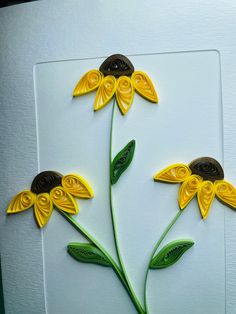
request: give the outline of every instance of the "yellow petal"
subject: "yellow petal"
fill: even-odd
[[[183,209],[185,208],[194,196],[195,196],[202,181],[202,178],[196,175],[192,175],[186,179],[182,184],[179,190],[179,198],[178,196],[179,204],[180,208]]]
[[[92,91],[98,88],[102,80],[103,76],[103,74],[98,70],[93,70],[89,71],[80,79],[75,88],[73,94],[74,97],[78,96],[83,95]]]
[[[53,209],[53,204],[50,198],[48,193],[42,193],[37,195],[36,200],[34,206],[34,212],[37,223],[40,228],[44,227],[47,223],[52,213]]]
[[[16,195],[12,200],[7,209],[7,213],[10,214],[21,212],[28,209],[29,208],[34,204],[36,197],[36,195],[29,190],[24,190]]]
[[[201,214],[204,219],[206,219],[208,215],[210,207],[214,198],[215,194],[215,186],[212,182],[207,180],[202,182],[199,188],[197,198],[198,196],[198,202]]]
[[[109,75],[105,77],[104,77],[96,94],[96,97],[94,103],[94,109],[95,111],[100,109],[102,108],[110,101],[114,94],[116,89],[116,80],[114,76]]]
[[[86,180],[80,176],[76,174],[68,174],[70,175],[65,175],[62,179],[62,185],[65,189],[68,192],[72,195],[77,197],[84,198],[88,199],[94,197],[93,192],[91,188]]]
[[[50,197],[55,206],[63,211],[64,211],[70,214],[77,214],[78,212],[78,206],[76,202],[72,196],[62,187],[59,186],[54,188],[50,191]]]
[[[220,181],[216,181],[215,186],[216,184],[216,194],[219,199],[231,207],[236,208],[236,190],[234,186],[228,182],[222,180]]]
[[[188,177],[191,175],[191,171],[189,167],[187,165],[179,163],[180,164],[174,164],[164,169],[156,174],[155,173],[154,180],[159,181],[161,181],[173,183],[182,182]]]
[[[134,88],[132,82],[130,78],[125,76],[121,76],[117,81],[116,95],[116,99],[119,107],[123,115],[124,114],[125,115],[128,111],[132,103],[134,95]]]
[[[132,77],[131,77],[134,87],[139,94],[143,97],[152,102],[157,103],[158,101],[158,97],[154,87],[151,80],[146,73],[139,71],[135,71],[132,75]]]

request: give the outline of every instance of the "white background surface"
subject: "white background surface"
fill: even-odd
[[[1,95],[1,141],[2,145],[1,156],[2,161],[0,190],[1,196],[1,255],[6,309],[7,313],[45,313],[45,303],[41,233],[35,227],[32,214],[29,212],[6,219],[4,211],[11,197],[19,191],[28,186],[38,169],[33,70],[34,63],[52,60],[66,60],[109,55],[117,51],[126,55],[214,49],[220,50],[224,135],[224,168],[228,180],[235,183],[235,93],[236,89],[235,36],[235,7],[232,1],[182,1],[175,3],[168,1],[148,1],[144,3],[131,1],[128,6],[123,0],[111,6],[110,1],[91,1],[89,4],[83,1],[40,1],[31,4],[2,9],[0,13],[1,25],[0,29]],[[226,305],[227,313],[234,313],[236,301],[235,289],[236,277],[235,263],[236,257],[235,212],[225,209],[226,289]],[[158,307],[163,310],[163,298],[176,271],[183,273],[180,268],[197,254],[204,254],[204,241],[198,241],[193,250],[176,267],[152,276],[150,282],[161,297],[161,302],[152,292],[150,296],[153,310]],[[213,228],[222,214],[223,207],[216,202],[207,224],[200,223],[196,231],[192,228],[186,229],[188,215],[195,215],[195,224],[199,217],[195,202],[191,203],[185,216],[170,236],[182,235],[183,229],[178,229],[183,224],[186,235],[195,232],[202,238],[201,228]],[[165,202],[170,205],[168,215],[158,217],[160,225],[171,216],[178,186],[161,186],[161,193],[159,197],[159,184],[153,184],[152,194],[159,198],[165,192],[168,197]],[[128,269],[138,293],[141,274],[136,278],[133,273],[131,252],[137,252],[137,247],[129,250],[128,243],[121,239]],[[209,295],[208,310],[217,306],[219,311],[224,304],[222,282],[217,282],[216,290],[220,286],[220,300],[215,293]],[[132,126],[143,107],[143,114],[147,114],[146,105],[154,110],[148,103],[136,110],[139,104],[137,96],[127,120],[127,125]],[[111,287],[107,284],[104,299],[112,288],[117,292],[117,303],[121,303],[119,298],[125,299],[125,293],[119,286],[115,276],[109,275]],[[182,312],[192,302],[196,302],[197,295],[182,295],[178,299],[172,294],[178,307],[182,305]],[[169,88],[161,83],[161,77],[152,74],[154,68],[148,69],[144,69],[157,81],[160,94],[164,103],[166,92]],[[150,170],[150,176],[161,164],[161,160],[166,161],[160,154],[165,152],[166,144],[158,152],[158,156],[151,156],[155,162]],[[90,230],[92,226],[93,209],[85,211],[85,201],[81,206],[83,210],[83,220]],[[118,218],[119,226],[126,227],[123,220],[127,217],[123,204],[118,205],[119,197],[115,201],[123,213]],[[218,112],[208,112],[210,128],[221,123],[216,121]],[[61,221],[55,214],[46,232],[52,232]],[[215,136],[216,144],[206,145],[212,155],[211,149],[219,149],[217,157],[221,160],[219,138]],[[97,271],[96,266],[90,268],[89,273],[105,281],[107,275]],[[162,125],[168,122],[160,117],[160,110],[169,110],[168,106],[160,103],[157,118]],[[53,274],[47,274],[47,265],[50,266],[50,256],[45,254],[45,274],[53,279]],[[107,120],[105,114],[109,115],[109,106],[100,113],[100,122]],[[115,144],[118,149],[127,140],[123,134]],[[92,182],[94,178],[84,166],[85,170],[82,174]],[[187,163],[194,152],[185,150]],[[129,180],[138,163],[136,159],[130,171]],[[136,266],[142,268],[146,252]],[[202,118],[190,124],[197,129]],[[201,91],[196,87],[196,98],[201,100]],[[63,293],[58,286],[52,297]],[[64,301],[70,301],[71,293],[67,291]],[[124,193],[121,184],[117,189],[117,195]],[[217,234],[223,232],[222,225],[217,227]],[[46,293],[50,288],[50,279],[46,283]],[[141,216],[133,215],[132,220],[139,220]],[[150,245],[153,240],[154,233],[150,232]],[[203,295],[203,300],[208,299],[204,291],[200,291]],[[141,210],[142,220],[148,217]],[[181,288],[186,288],[181,276]],[[128,298],[126,303],[119,306],[129,307]],[[80,267],[71,261],[78,272]],[[218,82],[216,92],[218,96],[220,86]],[[69,257],[64,254],[65,261],[69,263]],[[103,241],[109,245],[109,241],[105,236]],[[210,243],[215,253],[216,249],[214,243]],[[50,296],[47,303],[50,314]],[[55,139],[56,146],[52,144],[52,152],[58,144]],[[90,306],[83,297],[85,307]],[[206,279],[211,275],[201,273]],[[88,105],[93,97],[88,96]],[[119,231],[123,235],[128,229]],[[140,146],[140,150],[146,151],[145,147]],[[134,242],[131,234],[129,241]],[[82,110],[79,104],[76,110]],[[142,188],[144,182],[138,182]],[[121,123],[119,116],[116,123]],[[207,258],[203,255],[196,258]],[[191,268],[183,267],[190,272]],[[162,291],[159,282],[163,283]],[[93,292],[98,291],[92,286]],[[127,310],[132,312],[132,306]],[[79,294],[75,292],[77,300]],[[204,71],[202,80],[206,75]],[[64,237],[59,240],[64,242]]]

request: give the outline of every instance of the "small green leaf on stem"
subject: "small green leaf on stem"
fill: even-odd
[[[159,269],[166,268],[172,265],[177,262],[180,258],[189,248],[193,246],[194,242],[190,239],[180,239],[171,242],[164,246],[160,251],[152,260],[150,264],[150,269]]]
[[[135,147],[135,140],[131,140],[116,156],[113,161],[111,165],[111,170],[110,174],[111,180],[111,184],[115,184],[118,180],[121,175],[129,166],[132,161],[134,155]]]
[[[104,266],[111,266],[110,262],[107,258],[95,245],[87,243],[69,243],[67,247],[68,251],[69,254],[79,262],[90,263],[98,264]]]

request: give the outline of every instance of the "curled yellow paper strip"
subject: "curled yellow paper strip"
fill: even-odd
[[[121,76],[117,81],[116,97],[118,105],[122,113],[122,114],[126,114],[128,111],[132,103],[134,95],[134,88],[132,82],[130,78],[125,76]]]
[[[208,215],[210,207],[215,196],[215,186],[212,182],[207,180],[202,182],[199,188],[197,198],[198,196],[198,202],[201,214],[204,219],[206,219]]]
[[[181,186],[179,190],[179,198],[178,196],[179,204],[180,208],[183,209],[186,207],[191,200],[196,194],[200,185],[201,181],[202,183],[202,178],[196,175],[192,175],[184,181]]]
[[[144,72],[140,71],[136,71],[132,74],[131,79],[132,81],[135,89],[141,96],[152,102],[157,103],[158,101],[158,97],[154,87],[151,80],[148,75]]]
[[[216,182],[216,194],[219,199],[224,203],[234,208],[236,208],[236,190],[234,186],[228,182],[223,180],[221,181]]]
[[[156,174],[155,173],[154,180],[159,181],[163,181],[167,182],[174,183],[182,182],[191,175],[191,171],[189,167],[187,165],[181,163],[175,164],[174,164],[165,168],[161,171]]]
[[[7,212],[9,214],[21,212],[28,209],[29,208],[34,204],[36,197],[36,195],[29,190],[24,190],[16,195],[12,200],[8,207]]]
[[[69,175],[65,175],[62,179],[62,185],[66,190],[68,192],[72,195],[76,197],[84,198],[88,199],[93,197],[93,192],[91,188],[86,180],[80,176],[75,174],[67,174]]]
[[[69,213],[70,214],[77,214],[78,212],[78,206],[76,202],[72,196],[62,187],[59,186],[54,188],[50,191],[50,197],[51,199],[55,205],[57,207],[65,212]]]
[[[48,193],[42,193],[37,195],[34,205],[34,212],[36,220],[40,228],[44,227],[48,221],[52,213],[53,209],[53,204],[50,198]]]
[[[111,75],[104,77],[97,91],[94,103],[94,109],[95,111],[100,109],[107,105],[113,96],[116,90],[116,80],[114,76],[109,76]]]
[[[103,74],[98,70],[94,69],[96,70],[91,70],[84,74],[84,76],[80,79],[75,88],[73,94],[74,97],[86,94],[98,88],[103,78]]]

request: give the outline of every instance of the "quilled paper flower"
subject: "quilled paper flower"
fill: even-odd
[[[119,109],[124,116],[129,110],[133,100],[135,91],[148,100],[148,101],[156,103],[158,102],[158,97],[151,80],[146,73],[139,71],[135,71],[132,64],[128,58],[120,54],[116,54],[109,57],[103,62],[98,71],[97,69],[91,70],[84,74],[75,87],[73,94],[74,97],[86,94],[95,90],[97,90],[94,104],[94,110],[96,111],[106,106],[115,94]]]
[[[40,228],[44,227],[47,223],[52,213],[54,204],[59,209],[70,214],[77,214],[79,209],[77,203],[74,198],[76,197],[88,199],[93,197],[93,191],[87,182],[80,176],[76,174],[70,174],[63,176],[60,173],[52,171],[45,171],[38,174],[33,181],[30,190],[24,190],[15,196],[10,203],[7,209],[7,214],[13,214],[21,212],[28,209],[34,205],[34,211],[36,222]]]
[[[198,203],[202,217],[206,219],[208,215],[210,207],[215,196],[221,201],[232,208],[236,208],[236,189],[232,184],[224,180],[224,172],[218,161],[209,157],[203,157],[194,160],[188,165],[180,163],[171,165],[159,172],[154,176],[154,180],[158,181],[162,181],[170,183],[181,183],[178,198],[180,209],[184,209],[195,195],[197,195]]]

